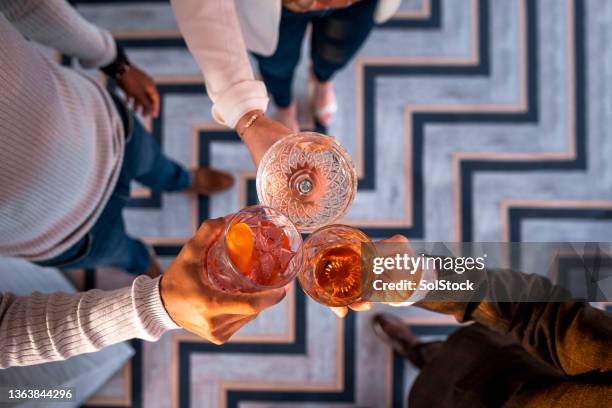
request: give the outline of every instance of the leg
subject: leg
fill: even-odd
[[[437,341],[424,343],[420,341],[418,337],[414,335],[407,325],[399,318],[391,314],[383,313],[375,315],[372,319],[372,323],[375,334],[396,352],[409,361],[418,368],[421,369],[438,354],[443,344],[441,341]]]
[[[258,62],[260,73],[268,91],[271,95],[276,106],[280,108],[288,108],[292,101],[292,82],[295,69],[299,61],[301,50],[301,46],[305,32],[309,19],[306,14],[296,13],[283,9],[280,23],[278,44],[274,54],[268,57],[255,55]]]
[[[421,371],[410,389],[408,407],[503,407],[508,398],[525,384],[553,384],[565,379],[559,371],[532,356],[512,338],[491,330],[477,323],[462,327],[449,336],[445,342],[421,343],[401,319],[389,314],[381,314],[373,316],[372,323],[376,335],[398,353],[412,362]]]
[[[128,236],[125,230],[125,225],[122,216],[119,215],[97,231],[93,231],[92,247],[91,248],[92,261],[99,265],[106,265],[120,268],[130,273],[137,274],[147,273],[150,269],[152,264],[152,255],[146,245],[141,241]]]
[[[123,269],[131,273],[138,274],[148,272],[152,264],[152,259],[148,249],[141,241],[133,239],[127,235],[121,212],[129,198],[129,187],[126,181],[120,181],[116,189],[99,218],[86,236],[62,254],[52,259],[38,263],[43,266],[50,266],[66,268],[93,268],[103,266],[111,266]]]
[[[423,366],[410,391],[408,399],[408,407],[501,407],[529,388],[546,387],[566,379],[561,372],[528,353],[523,347],[510,337],[494,331],[477,323],[460,328],[449,336],[445,342],[441,343],[435,355]],[[511,406],[523,406],[510,403]]]
[[[431,361],[435,358],[442,348],[444,342],[440,341],[434,341],[430,342],[422,342],[418,344],[413,347],[414,352],[413,356],[410,360],[417,368],[421,369]]]
[[[347,64],[366,40],[374,25],[373,15],[377,4],[377,0],[363,0],[345,9],[339,9],[326,16],[313,18],[311,53],[313,68],[313,73],[319,82],[328,82],[336,72]]]
[[[146,131],[140,121],[132,114],[131,119],[132,129],[127,141],[125,151],[125,156],[123,162],[122,173],[126,173],[129,177],[138,181],[155,191],[179,191],[184,190],[190,187],[192,182],[189,172],[182,166],[165,156],[161,151],[160,147],[150,134]]]
[[[374,26],[373,14],[378,0],[363,0],[347,8],[335,10],[327,15],[314,18],[313,22],[311,51],[312,69],[309,87],[310,106],[316,123],[324,129],[331,124],[334,115],[338,108],[331,79],[334,74],[348,63],[362,45]]]
[[[160,147],[131,111],[125,109],[124,121],[129,123],[127,127],[131,129],[128,134],[120,178],[129,184],[131,180],[135,179],[155,191],[160,192],[164,191],[168,192],[181,191],[207,195],[228,189],[233,183],[233,178],[230,174],[211,168],[203,167],[193,170],[191,174],[182,166],[164,155]],[[124,106],[118,106],[121,112]]]

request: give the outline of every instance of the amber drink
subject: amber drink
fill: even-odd
[[[371,277],[363,275],[363,254],[369,257],[373,250],[372,244],[366,235],[357,229],[343,225],[331,225],[317,230],[305,240],[302,248],[303,266],[298,276],[302,288],[309,296],[318,302],[328,306],[345,306],[365,299],[366,294],[364,288],[371,287],[368,283]]]

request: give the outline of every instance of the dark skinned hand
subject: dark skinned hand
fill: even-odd
[[[152,78],[136,66],[132,64],[129,70],[122,75],[117,81],[118,86],[124,91],[128,102],[135,111],[145,116],[150,116],[155,118],[159,115],[160,99],[158,91]]]

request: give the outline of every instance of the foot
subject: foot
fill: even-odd
[[[414,355],[414,347],[420,344],[420,340],[418,338],[401,319],[393,315],[384,313],[373,316],[372,321],[372,326],[376,336],[389,346],[396,352],[406,359],[412,360]]]
[[[288,107],[284,108],[277,107],[275,115],[275,119],[282,124],[288,128],[295,133],[300,132],[297,111],[297,105],[294,100]]]
[[[337,112],[338,108],[336,97],[332,81],[320,82],[312,74],[311,76],[312,88],[314,89],[311,102],[313,113],[318,123],[325,127],[329,126],[332,122],[336,112]]]
[[[191,171],[192,179],[192,185],[187,190],[187,192],[205,195],[208,195],[224,191],[228,189],[232,186],[234,181],[233,176],[225,172],[207,167],[201,167]]]

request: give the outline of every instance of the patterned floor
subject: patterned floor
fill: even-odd
[[[593,0],[404,0],[401,11],[385,26],[377,27],[357,59],[335,79],[341,111],[330,132],[344,144],[355,159],[360,173],[359,192],[346,221],[376,238],[398,233],[429,241],[612,241],[612,141],[611,137],[612,71],[612,3]],[[135,357],[87,406],[178,407],[401,407],[416,371],[377,342],[368,326],[371,313],[353,314],[340,321],[296,290],[281,304],[265,313],[221,348],[182,332],[171,333],[155,344],[134,341]],[[159,196],[138,188],[126,217],[129,231],[152,242],[167,264],[201,220],[233,211],[256,200],[251,163],[236,135],[214,124],[199,72],[179,36],[167,1],[79,1],[76,7],[89,19],[114,31],[134,61],[153,74],[163,95],[161,117],[149,125],[167,153],[186,165],[212,165],[233,172],[239,181],[231,191],[212,198],[191,199],[179,194]],[[443,336],[456,328],[449,319],[414,309],[396,309],[424,338]],[[83,271],[81,287],[115,287],[127,284],[130,278],[117,270]],[[295,89],[303,101],[306,65],[301,64]]]

